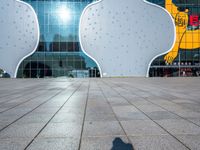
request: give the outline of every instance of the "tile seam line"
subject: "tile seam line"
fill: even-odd
[[[34,141],[40,134],[44,129],[56,115],[64,106],[70,99],[74,94],[81,86],[83,83],[82,81],[80,84],[72,93],[63,104],[54,114],[49,120],[42,128],[41,130],[40,128],[40,130],[34,137],[27,145],[24,149],[24,150],[28,150],[27,149]]]
[[[11,92],[11,93],[0,97],[0,99],[3,98],[15,95],[16,94],[21,93],[23,90],[23,93],[25,89],[27,93],[31,93],[33,91],[31,91],[33,87],[39,87],[37,86],[43,85],[41,84],[37,84],[39,85],[34,85],[32,88],[31,86],[29,87],[25,87],[21,89],[19,89],[15,92]],[[25,96],[23,95],[21,96],[15,97],[14,99],[17,98]],[[0,102],[0,104],[2,104],[8,101],[3,101],[5,102]],[[37,90],[39,90],[38,88]],[[35,89],[35,91],[36,91],[36,90]],[[13,99],[12,99],[12,100],[13,100]]]
[[[34,97],[26,99],[27,100],[14,106],[2,111],[0,111],[0,115],[3,113],[15,108],[26,103],[31,101],[35,99],[36,98],[37,98],[45,93],[47,91],[43,91],[43,92],[38,95],[37,95]],[[39,90],[38,89],[38,91],[39,91]]]
[[[188,146],[181,141],[175,136],[172,134],[159,124],[153,120],[150,118],[152,117],[150,117],[144,112],[136,106],[134,104],[130,103],[130,101],[125,97],[119,93],[119,92],[112,88],[117,94],[118,92],[118,96],[119,95],[131,105],[135,107],[137,109],[147,117],[161,128],[166,132],[172,137],[176,140],[186,148],[189,150],[191,150]],[[102,80],[103,83],[109,87],[111,87],[103,81]]]
[[[170,89],[165,87],[161,87],[157,85],[156,86],[154,89],[155,89],[159,88],[165,95],[166,93],[165,91]],[[149,91],[145,91],[145,90],[134,87],[135,88],[144,92],[148,92]],[[186,95],[188,95],[183,92],[179,92],[181,91],[177,92],[179,94]],[[194,102],[199,102],[190,98],[186,98]],[[173,96],[174,97],[178,97],[170,93],[167,93],[169,95]],[[130,85],[125,82],[124,81],[125,84],[130,86]],[[131,87],[132,87],[133,86],[131,86]],[[176,88],[176,87],[175,86],[175,88]]]
[[[31,90],[28,92],[22,93],[25,95],[18,96],[13,98],[11,97],[10,100],[6,101],[5,99],[5,101],[1,101],[0,104],[1,105],[6,103],[9,102],[16,100],[18,98],[23,98],[23,97],[27,95],[25,94],[31,94],[29,93],[33,94],[31,93],[36,92],[42,89],[39,89],[41,88],[37,89],[32,91]],[[0,98],[0,99],[5,98],[5,97],[4,97]],[[7,97],[10,96],[9,94],[8,96],[5,96]],[[23,92],[25,91],[21,91],[19,92]],[[16,94],[12,94],[12,96],[14,95]],[[39,85],[38,84],[38,86],[39,86]]]
[[[167,134],[137,134],[127,135],[130,137],[144,137],[144,136],[148,137],[155,136],[153,137],[162,136],[169,136],[169,134],[165,133]],[[117,137],[115,136],[120,137],[126,137],[126,135],[122,134],[124,135],[117,134],[115,135],[107,135],[91,136],[83,136],[83,140],[85,138],[98,138],[113,137]],[[70,136],[57,136],[47,137],[43,136],[45,137],[38,137],[38,139],[56,139],[54,138],[58,139],[73,138],[77,138],[78,140],[78,137]],[[26,137],[13,137],[15,138],[11,138],[14,139],[23,139]],[[0,140],[3,140],[12,139],[8,137],[6,138],[0,138]],[[182,136],[187,135],[185,134],[177,134],[175,135]],[[193,135],[196,136],[200,136],[199,134],[197,135],[192,134],[193,137]],[[32,137],[28,137],[26,138],[30,138]]]
[[[3,79],[5,81],[10,81],[8,80],[12,81],[19,81],[26,80],[23,82],[28,82],[28,80],[23,78],[16,78],[18,79],[10,78],[0,78],[0,83],[2,81],[3,83]],[[5,82],[7,83],[4,82],[3,86],[8,86],[9,84],[9,86],[14,84],[11,82]],[[18,82],[21,84],[22,84],[22,82]],[[15,83],[16,83],[17,82],[15,82]]]
[[[111,109],[114,115],[116,120],[119,124],[123,131],[125,135],[128,140],[128,142],[132,144],[133,146],[133,144],[130,139],[122,125],[116,114],[113,109],[113,108],[105,95],[105,94],[102,89],[99,85],[100,84],[96,83],[101,91],[101,92],[103,95],[103,96],[107,102]],[[97,82],[97,81],[96,80],[96,82]]]
[[[179,117],[184,120],[189,122],[199,127],[200,127],[200,125],[198,125],[198,124],[193,122],[190,120],[175,113],[174,112],[169,110],[162,106],[151,101],[150,101],[148,97],[144,97],[137,94],[134,95],[136,95],[141,97],[145,100],[163,109],[170,113],[171,113]],[[132,88],[134,88],[141,91],[145,92],[149,92],[144,90],[143,90],[136,87],[131,86],[126,84],[128,86]],[[133,90],[130,90],[121,86],[120,87],[120,88],[126,90],[130,91],[130,94],[133,94],[132,91]],[[166,100],[175,104],[177,104],[171,101],[166,99]],[[113,82],[112,84],[114,84]],[[154,96],[156,96],[155,94]]]
[[[62,92],[62,90],[61,90],[49,98],[45,101],[40,104],[30,111],[26,113],[12,122],[1,129],[0,128],[0,133],[11,125],[18,121],[24,117],[32,112],[44,104],[51,100]],[[69,85],[66,87],[68,89],[70,85],[75,84],[73,83]]]
[[[83,136],[83,132],[85,124],[86,119],[85,121],[86,117],[87,106],[89,97],[89,92],[91,79],[89,79],[89,83],[87,91],[86,104],[85,103],[84,114],[83,121],[81,131],[81,135],[80,136],[78,150],[82,149],[81,148],[82,140]]]

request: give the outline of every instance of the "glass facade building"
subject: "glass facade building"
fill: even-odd
[[[36,52],[32,55],[25,59],[21,64],[18,71],[17,77],[29,78],[58,77],[63,77],[61,76],[70,77],[99,77],[100,75],[96,63],[82,52],[79,42],[79,21],[81,14],[83,10],[93,0],[23,0],[30,4],[34,9],[38,17],[40,29],[40,40],[39,45]]]
[[[200,48],[196,48],[194,45],[200,43],[200,37],[199,33],[196,31],[200,30],[199,26],[200,2],[199,0],[192,0],[188,1],[184,0],[173,0],[172,2],[177,6],[179,11],[184,12],[187,8],[188,10],[187,14],[189,20],[186,31],[195,31],[197,32],[192,33],[193,35],[190,39],[190,41],[184,41],[185,48],[188,45],[192,44],[192,48],[187,49],[181,48],[179,46],[178,54],[177,56],[172,63],[168,64],[166,64],[164,59],[165,55],[159,57],[155,59],[151,65],[150,71],[149,74],[150,77],[167,77],[188,76],[188,77],[195,76],[200,76]],[[149,1],[157,4],[163,7],[165,7],[165,0],[149,0]],[[191,22],[193,17],[196,17],[198,23],[192,24]],[[199,34],[195,36],[198,36],[196,40],[194,39],[195,35],[195,34]]]
[[[36,12],[38,16],[40,28],[40,40],[38,48],[36,52],[32,55],[25,59],[21,64],[18,71],[17,77],[22,78],[26,78],[33,77],[31,78],[54,77],[98,77],[100,76],[98,68],[96,63],[82,52],[79,42],[79,22],[81,14],[84,8],[95,0],[23,0],[32,6]],[[185,49],[179,48],[177,57],[173,61],[172,63],[166,63],[165,59],[165,55],[159,57],[154,60],[151,65],[149,73],[149,77],[161,77],[184,76],[200,76],[200,48]],[[188,15],[190,23],[193,15],[198,17],[200,12],[200,2],[197,0],[192,0],[188,1],[182,0],[173,0],[173,3],[177,6],[179,11],[185,11],[185,9],[189,9]],[[187,26],[187,31],[191,31],[200,30],[199,25],[189,24]],[[148,1],[159,5],[165,8],[165,0],[148,0]],[[190,43],[184,42],[185,46]]]

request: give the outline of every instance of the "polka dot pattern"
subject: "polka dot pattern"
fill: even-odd
[[[2,0],[0,4],[0,23],[1,31],[0,46],[1,44],[0,53],[0,68],[1,68],[11,75],[11,77],[15,77],[18,65],[22,60],[25,57],[31,54],[36,49],[39,39],[39,27],[37,18],[35,13],[31,6],[23,2],[15,0]]]
[[[126,2],[123,0],[104,0],[97,2],[90,5],[85,9],[82,15],[80,25],[80,38],[81,44],[85,52],[97,61],[101,69],[102,75],[111,77],[114,76],[146,76],[149,65],[153,58],[158,55],[167,52],[172,47],[174,40],[174,24],[169,14],[163,9],[158,6],[145,2],[142,0],[126,0]]]

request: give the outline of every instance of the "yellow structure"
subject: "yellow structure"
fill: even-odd
[[[178,10],[178,8],[174,3],[173,5],[172,0],[165,0],[165,7],[172,16],[174,19],[176,27],[176,40],[175,44],[173,48],[164,58],[165,62],[169,64],[171,64],[177,56],[178,54],[179,48],[188,50],[192,50],[200,47],[200,29],[196,30],[187,30],[188,22],[189,22],[188,13],[188,9],[187,9],[183,12]]]

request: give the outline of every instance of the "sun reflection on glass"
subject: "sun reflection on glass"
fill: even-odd
[[[71,17],[71,13],[70,9],[65,6],[61,6],[60,9],[59,7],[57,13],[59,18],[62,23],[66,23],[70,21]]]

